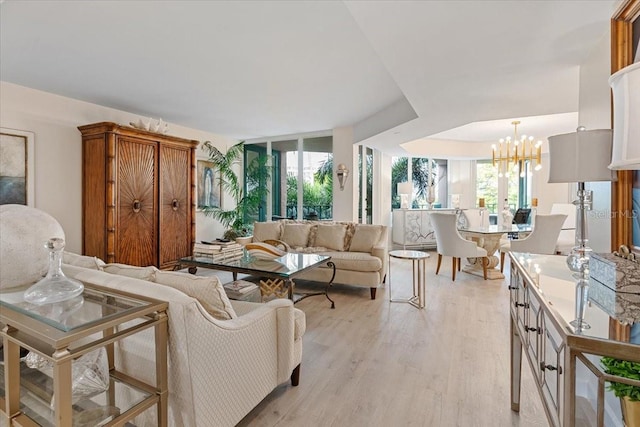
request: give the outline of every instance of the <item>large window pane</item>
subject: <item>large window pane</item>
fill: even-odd
[[[476,164],[476,190],[477,198],[484,198],[486,207],[490,214],[496,214],[503,207],[498,202],[498,173],[497,168],[493,166],[492,162],[488,161],[478,161]]]
[[[329,219],[333,218],[332,207],[333,175],[332,136],[324,136],[326,137],[304,138],[303,143],[304,150],[303,157],[303,218],[310,219]]]

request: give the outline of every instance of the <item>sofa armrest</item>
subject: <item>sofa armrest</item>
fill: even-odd
[[[388,269],[388,228],[385,226],[377,243],[372,247],[371,254],[376,257],[380,259],[382,263],[382,269],[381,276],[383,280],[387,273]]]

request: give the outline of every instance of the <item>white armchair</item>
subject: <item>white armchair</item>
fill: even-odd
[[[155,283],[75,266],[63,265],[65,274],[76,279],[127,292],[151,297],[169,302],[169,328],[168,369],[169,379],[168,420],[170,426],[234,426],[275,388],[290,379],[294,386],[298,383],[302,353],[302,337],[306,329],[304,313],[293,307],[291,300],[277,299],[264,304],[236,301],[231,301],[237,317],[229,320],[219,320],[211,316],[197,300],[175,289]],[[138,377],[152,384],[155,379],[155,365],[148,359],[153,357],[153,330],[148,330],[122,340],[116,347],[116,365],[128,372],[136,372]],[[148,409],[135,419],[137,426],[157,426],[156,412]]]
[[[511,251],[532,253],[539,254],[554,254],[557,240],[563,224],[568,215],[558,214],[555,215],[537,215],[535,221],[535,225],[532,232],[525,239],[512,240],[500,246],[500,269],[503,273],[504,267],[505,254]]]
[[[457,230],[457,219],[456,215],[448,213],[437,213],[433,212],[430,216],[436,238],[438,258],[436,273],[438,275],[441,264],[442,256],[452,256],[452,280],[455,281],[456,271],[460,271],[460,262],[461,258],[482,258],[483,271],[485,281],[487,278],[487,251],[477,246],[475,242],[464,239]]]
[[[561,254],[569,254],[575,245],[576,223],[576,206],[568,203],[554,203],[551,208],[550,214],[563,214],[568,216],[563,224],[556,243],[555,252]]]

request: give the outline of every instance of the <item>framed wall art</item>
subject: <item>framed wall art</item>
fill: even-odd
[[[34,206],[35,196],[34,173],[35,169],[34,154],[34,145],[35,135],[33,132],[4,128],[0,128],[0,204],[18,204]]]
[[[200,211],[205,208],[221,207],[221,186],[220,175],[216,168],[214,163],[206,160],[197,160],[197,207]]]

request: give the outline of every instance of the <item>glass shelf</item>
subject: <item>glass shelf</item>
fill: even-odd
[[[149,302],[118,294],[86,287],[82,295],[72,299],[53,304],[35,305],[24,300],[24,292],[29,286],[0,291],[0,307],[10,308],[64,332],[68,332],[78,328],[90,326],[99,322],[103,322],[136,309],[147,306]]]
[[[153,396],[153,394],[121,381],[112,375],[110,390],[80,399],[73,404],[73,427],[88,426],[100,426],[112,421],[121,414]],[[21,379],[20,410],[35,422],[44,427],[55,427],[55,412],[50,405],[53,395],[53,379],[37,369],[31,369],[21,362]],[[5,396],[4,364],[0,362],[0,396]],[[110,394],[116,401],[109,402]]]

